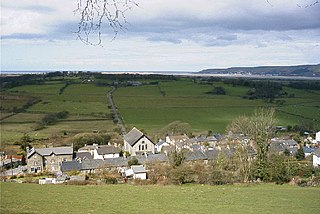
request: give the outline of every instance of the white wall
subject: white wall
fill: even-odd
[[[313,166],[315,167],[319,167],[320,165],[320,157],[319,157],[315,155],[313,155]]]
[[[138,179],[145,180],[147,179],[147,177],[146,173],[137,173],[139,174],[134,174],[133,177],[134,179]]]

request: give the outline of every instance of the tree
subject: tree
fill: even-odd
[[[241,133],[251,137],[255,141],[257,148],[257,161],[256,165],[257,169],[256,172],[257,172],[256,176],[261,179],[263,179],[267,160],[267,150],[270,143],[270,138],[274,135],[275,131],[274,127],[275,123],[275,110],[272,108],[260,108],[255,110],[253,115],[249,117],[247,116],[241,116],[235,119],[232,123],[228,125],[227,130],[234,133]]]
[[[135,157],[131,158],[130,160],[128,160],[127,164],[128,162],[128,166],[137,165],[139,164],[139,162],[137,158]]]
[[[305,156],[304,151],[302,146],[300,146],[300,147],[297,151],[295,155],[296,159],[300,161],[300,160],[304,160],[305,158]]]
[[[20,148],[22,151],[26,151],[27,146],[28,147],[31,147],[31,144],[30,144],[33,140],[29,135],[25,133],[21,138],[20,141]]]
[[[178,167],[182,165],[185,159],[185,155],[183,150],[179,151],[175,150],[170,153],[169,154],[169,161],[172,167],[174,168]]]
[[[80,15],[80,20],[78,24],[78,30],[76,33],[79,39],[86,44],[95,45],[101,45],[101,35],[105,29],[111,28],[115,37],[119,30],[126,30],[125,24],[127,23],[126,16],[126,12],[133,7],[138,5],[135,1],[131,0],[77,0],[77,7],[74,13]],[[91,39],[95,36],[95,42]]]

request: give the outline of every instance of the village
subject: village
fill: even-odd
[[[131,131],[124,135],[123,140],[123,145],[112,145],[107,143],[104,145],[93,144],[84,146],[75,151],[72,145],[67,147],[26,148],[26,157],[16,155],[12,156],[1,153],[1,172],[2,178],[12,178],[13,182],[17,178],[27,175],[35,175],[39,174],[51,176],[43,176],[36,181],[40,184],[52,184],[76,181],[84,181],[89,178],[87,175],[97,174],[104,172],[113,173],[114,181],[113,183],[126,182],[136,180],[148,180],[150,169],[148,166],[154,164],[168,164],[172,161],[172,154],[181,154],[181,161],[188,163],[200,162],[204,164],[215,163],[222,154],[229,159],[237,154],[237,148],[246,148],[247,159],[254,160],[257,154],[257,149],[255,144],[250,137],[240,134],[234,134],[230,133],[226,135],[215,134],[208,136],[189,137],[185,134],[173,135],[169,135],[155,143],[146,135],[141,131],[134,127]],[[296,157],[299,150],[303,151],[303,156],[312,162],[313,167],[320,167],[320,131],[315,134],[314,139],[309,133],[305,133],[303,144],[300,144],[290,137],[272,138],[268,147],[268,151],[273,154],[284,154],[291,157]]]

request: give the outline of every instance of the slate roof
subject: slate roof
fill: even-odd
[[[185,155],[185,160],[188,161],[202,160],[206,160],[208,159],[207,155],[202,151],[198,150],[197,151],[191,152],[187,152]]]
[[[88,160],[92,160],[93,158],[91,154],[89,153],[91,152],[80,152],[76,153],[76,157],[77,159],[86,160],[84,159]]]
[[[208,160],[216,160],[216,159],[218,156],[220,151],[216,149],[212,149],[214,150],[208,150],[204,152],[207,157]]]
[[[141,132],[141,131],[134,127],[131,131],[124,136],[124,140],[129,144],[132,146],[141,138],[145,135]]]
[[[104,160],[104,164],[108,166],[113,166],[118,167],[127,166],[128,164],[127,165],[128,160],[122,157],[117,157],[119,158],[109,158]]]
[[[151,154],[147,155],[147,158],[145,155],[137,156],[135,157],[138,159],[139,163],[144,164],[147,162],[157,161],[164,162],[168,161],[168,157],[165,154],[161,153],[159,154]]]
[[[146,170],[143,165],[134,165],[130,167],[132,168],[130,169],[132,169],[134,174],[142,173],[146,173]]]
[[[99,155],[112,154],[118,154],[120,153],[120,149],[119,148],[112,145],[101,145],[103,146],[99,146],[97,150],[97,152]]]
[[[313,153],[315,155],[319,157],[320,157],[320,148],[316,149]]]
[[[28,154],[27,156],[28,158],[35,153],[37,153],[42,156],[48,156],[52,154],[59,155],[72,155],[73,153],[73,148],[71,147],[51,147],[47,148],[36,148],[38,149],[32,148],[32,149]]]
[[[83,160],[81,163],[81,168],[82,170],[86,170],[97,169],[102,167],[105,166],[105,162],[104,164],[103,160],[97,159],[96,160],[94,159],[92,160]]]
[[[170,140],[171,141],[177,142],[181,142],[189,140],[189,137],[185,134],[181,135],[175,135],[167,136]]]
[[[315,148],[310,148],[305,146],[304,148],[303,146],[304,153],[311,153],[315,151]]]
[[[62,172],[71,171],[79,171],[81,168],[81,163],[77,162],[79,161],[72,160],[74,161],[65,161],[61,163],[61,170]]]

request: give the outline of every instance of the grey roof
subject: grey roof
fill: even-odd
[[[205,155],[206,155],[208,160],[216,160],[218,156],[220,151],[216,149],[212,149],[214,150],[209,150],[205,151]]]
[[[156,146],[160,146],[166,143],[164,140],[160,140],[156,145]]]
[[[91,154],[89,153],[91,152],[80,152],[76,153],[76,158],[83,160],[86,160],[84,159],[88,160],[92,160],[93,158]]]
[[[88,170],[101,168],[106,165],[104,164],[103,160],[100,160],[94,159],[92,160],[83,160],[81,163],[81,169],[84,170]]]
[[[118,154],[120,153],[120,149],[119,148],[112,145],[102,145],[98,147],[97,152],[99,155],[112,154]]]
[[[129,161],[123,157],[119,157],[117,158],[108,158],[104,160],[104,164],[107,166],[113,166],[118,167],[127,166],[128,164],[127,162]]]
[[[313,153],[315,155],[319,157],[320,157],[320,148],[316,149]]]
[[[208,159],[207,155],[202,151],[198,150],[197,151],[191,152],[187,152],[185,155],[185,160],[187,161],[202,160],[206,160]]]
[[[32,148],[32,149],[28,154],[27,156],[28,158],[35,153],[37,153],[42,156],[48,156],[52,154],[59,155],[72,155],[73,153],[73,147],[50,147],[48,148],[35,148],[37,149]]]
[[[140,173],[146,173],[146,170],[143,165],[132,165],[131,168],[135,174]]]
[[[132,146],[142,137],[145,135],[141,132],[141,131],[134,127],[131,131],[124,136],[124,140]]]
[[[77,162],[79,161],[72,160],[74,161],[65,161],[61,163],[61,170],[62,172],[71,171],[79,171],[81,168],[81,163]]]
[[[164,154],[163,153],[159,154],[150,154],[146,156],[145,155],[137,156],[135,157],[138,159],[139,163],[144,164],[147,162],[157,161],[161,162],[165,162],[168,161],[168,157]]]
[[[304,148],[303,146],[304,153],[311,153],[315,151],[315,148],[310,148],[305,146]]]

